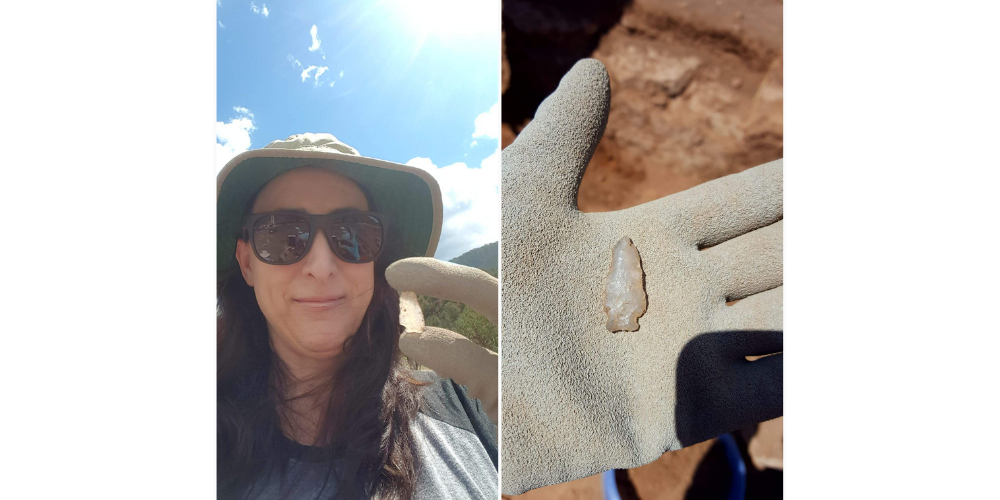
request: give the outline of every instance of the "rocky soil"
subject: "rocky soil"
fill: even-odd
[[[612,100],[607,129],[584,176],[578,200],[582,211],[605,211],[626,208],[692,187],[698,184],[782,157],[782,3],[774,0],[690,0],[686,1],[638,0],[624,7],[611,1],[599,8],[584,3],[572,9],[557,2],[534,3],[504,1],[505,50],[509,66],[509,86],[503,96],[504,146],[522,129],[541,100],[555,89],[559,78],[579,58],[592,57],[604,62],[611,78]],[[621,15],[613,25],[607,21],[620,7]]]

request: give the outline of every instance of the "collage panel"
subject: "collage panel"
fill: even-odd
[[[690,1],[575,2],[503,0],[504,55],[501,261],[502,491],[507,499],[608,499],[781,498],[783,459],[783,127],[782,2]]]
[[[500,50],[499,2],[438,0],[426,2],[360,0],[339,2],[252,3],[250,7],[219,1],[217,31],[216,215],[217,271],[217,497],[221,499],[495,499],[499,497],[498,411],[499,407],[499,291]]]

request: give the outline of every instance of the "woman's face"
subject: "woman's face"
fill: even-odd
[[[246,282],[253,287],[259,306],[267,321],[272,344],[278,355],[287,363],[331,360],[341,353],[344,342],[358,331],[372,298],[374,282],[374,263],[352,264],[338,259],[332,252],[325,234],[320,229],[305,257],[291,265],[273,265],[262,262],[254,256],[248,242],[239,241],[236,255]],[[328,170],[307,167],[292,170],[279,176],[266,185],[255,200],[252,211],[258,213],[282,210],[300,210],[312,214],[326,214],[339,209],[351,208],[361,210],[369,210],[365,196],[352,180]]]

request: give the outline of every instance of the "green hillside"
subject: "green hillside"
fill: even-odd
[[[498,266],[498,242],[493,242],[469,251],[461,255],[450,260],[450,262],[484,270],[496,277]]]
[[[425,319],[425,324],[454,331],[468,338],[479,345],[495,352],[498,350],[498,331],[497,326],[492,324],[484,317],[476,313],[461,303],[448,301],[430,297],[418,295],[418,300]],[[452,259],[451,262],[481,269],[497,278],[498,266],[498,244],[494,242],[472,250]]]

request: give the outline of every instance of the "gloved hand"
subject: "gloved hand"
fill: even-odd
[[[400,339],[399,349],[407,356],[422,365],[430,368],[442,377],[449,378],[466,387],[470,397],[480,400],[486,415],[497,425],[498,393],[498,363],[497,354],[476,344],[460,334],[441,328],[426,326],[422,328],[405,325],[406,330]],[[386,278],[390,285],[402,294],[409,291],[428,296],[463,303],[493,323],[497,323],[498,281],[482,270],[425,257],[416,257],[399,260],[386,269]]]
[[[745,357],[782,351],[782,160],[776,161],[626,210],[604,213],[582,213],[575,206],[580,179],[605,129],[610,99],[609,78],[601,62],[583,59],[563,78],[558,89],[541,104],[534,118],[502,155],[502,318],[503,422],[502,435],[503,493],[514,494],[607,471],[647,464],[663,454],[747,425],[782,416],[782,354],[748,361]],[[606,329],[605,294],[614,244],[625,235],[633,241],[641,259],[648,304],[637,331],[612,333]]]

